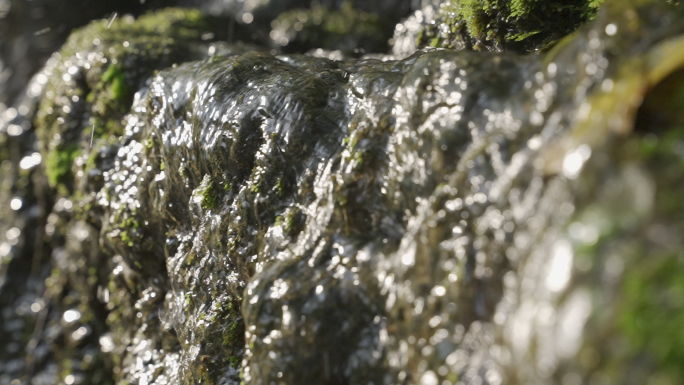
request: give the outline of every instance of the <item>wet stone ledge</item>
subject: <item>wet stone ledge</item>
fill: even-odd
[[[27,298],[15,299],[3,288],[1,302],[25,305],[3,307],[3,337],[10,341],[0,357],[0,373],[25,372],[26,383],[107,384],[538,384],[678,384],[684,381],[684,334],[681,330],[684,281],[682,178],[684,59],[684,12],[680,6],[637,0],[607,2],[593,21],[540,56],[425,48],[402,59],[389,57],[336,61],[311,55],[273,54],[252,46],[202,39],[211,27],[199,12],[175,10],[78,30],[38,76],[23,112],[6,121],[36,143],[20,172],[32,176],[23,206],[37,208],[30,224],[17,223],[5,232],[8,256],[20,242],[34,242],[50,254],[34,263],[36,283],[5,279]],[[41,228],[38,240],[18,236],[19,229]],[[15,191],[3,189],[0,197],[11,204]],[[11,148],[3,144],[2,159],[12,159]],[[5,124],[1,141],[15,136]]]

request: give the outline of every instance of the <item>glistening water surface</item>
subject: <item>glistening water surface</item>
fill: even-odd
[[[684,132],[680,113],[684,46],[681,8],[635,1],[609,2],[595,21],[546,54],[535,56],[426,49],[404,59],[335,61],[303,55],[270,55],[245,46],[176,44],[162,35],[159,50],[139,50],[134,40],[95,43],[94,53],[61,54],[48,65],[37,123],[40,152],[33,159],[44,162],[52,186],[61,192],[47,221],[64,245],[52,252],[57,271],[48,279],[49,293],[61,307],[55,328],[43,333],[62,333],[65,343],[55,349],[70,362],[60,364],[58,375],[67,383],[92,383],[95,375],[113,377],[118,383],[325,384],[677,384],[684,380],[681,322],[684,301],[681,204]],[[211,56],[156,72],[148,81],[134,70],[178,55]],[[179,21],[191,23],[169,39],[192,41],[195,17],[178,15]],[[142,85],[135,94],[124,86],[135,79]],[[120,109],[126,97],[134,99],[129,112]],[[87,365],[101,359],[103,370]]]

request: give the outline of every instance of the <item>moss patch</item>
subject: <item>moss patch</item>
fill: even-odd
[[[546,47],[575,30],[583,23],[593,18],[604,0],[556,0],[552,1],[520,0],[505,1],[497,0],[450,0],[441,6],[435,23],[424,26],[417,39],[418,47],[431,46],[435,47],[483,50],[510,50],[518,52],[530,52]]]
[[[218,204],[217,192],[214,186],[214,182],[208,176],[204,179],[208,182],[202,184],[201,189],[201,206],[204,210],[208,210],[216,208]]]
[[[201,41],[200,37],[209,27],[199,11],[171,8],[142,16],[137,21],[131,17],[119,18],[110,23],[103,20],[93,21],[87,26],[72,33],[60,52],[51,59],[45,71],[49,78],[35,121],[36,129],[45,158],[54,160],[50,180],[53,187],[61,185],[64,191],[73,192],[74,175],[65,171],[67,161],[75,158],[74,146],[90,150],[90,141],[122,136],[126,122],[122,121],[132,104],[134,93],[154,71],[191,59],[197,54],[193,46]]]
[[[73,178],[72,167],[75,159],[81,154],[82,150],[78,144],[72,144],[71,145],[59,146],[54,150],[49,153],[46,160],[45,171],[50,186],[55,187],[67,180]]]

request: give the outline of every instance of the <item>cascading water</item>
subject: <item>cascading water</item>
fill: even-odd
[[[23,112],[8,120],[2,131],[36,129],[37,148],[21,160],[40,186],[35,205],[51,211],[42,224],[52,248],[51,260],[35,263],[53,267],[43,298],[31,298],[39,316],[29,343],[33,383],[51,383],[56,376],[66,383],[173,384],[493,384],[677,384],[684,379],[681,323],[684,301],[681,204],[682,145],[682,9],[653,2],[610,2],[593,22],[542,55],[424,49],[402,59],[388,57],[338,61],[313,56],[274,54],[246,45],[202,41],[206,27],[199,13],[173,10],[135,20],[124,19],[76,32],[33,82]]]

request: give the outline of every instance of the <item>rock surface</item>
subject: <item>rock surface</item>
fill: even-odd
[[[430,46],[457,49],[467,49],[497,51],[507,50],[521,53],[537,51],[552,45],[559,39],[574,31],[585,22],[594,18],[598,9],[605,0],[535,1],[520,0],[514,1],[482,0],[450,0],[439,2],[435,1],[425,5],[419,23],[421,27],[416,38],[416,44],[420,47]]]
[[[74,34],[29,87],[31,94],[2,124],[2,176],[16,185],[3,185],[0,255],[4,258],[2,340],[9,341],[0,355],[0,380],[39,383],[196,384],[533,384],[677,384],[684,381],[684,334],[681,330],[684,283],[682,180],[684,31],[682,8],[637,0],[608,2],[596,20],[542,56],[427,49],[400,60],[365,59],[344,61],[294,54],[272,55],[254,47],[202,40],[212,26],[197,12],[172,9],[136,20],[123,18],[106,27],[98,22]],[[19,154],[10,144],[33,138],[36,146]]]

